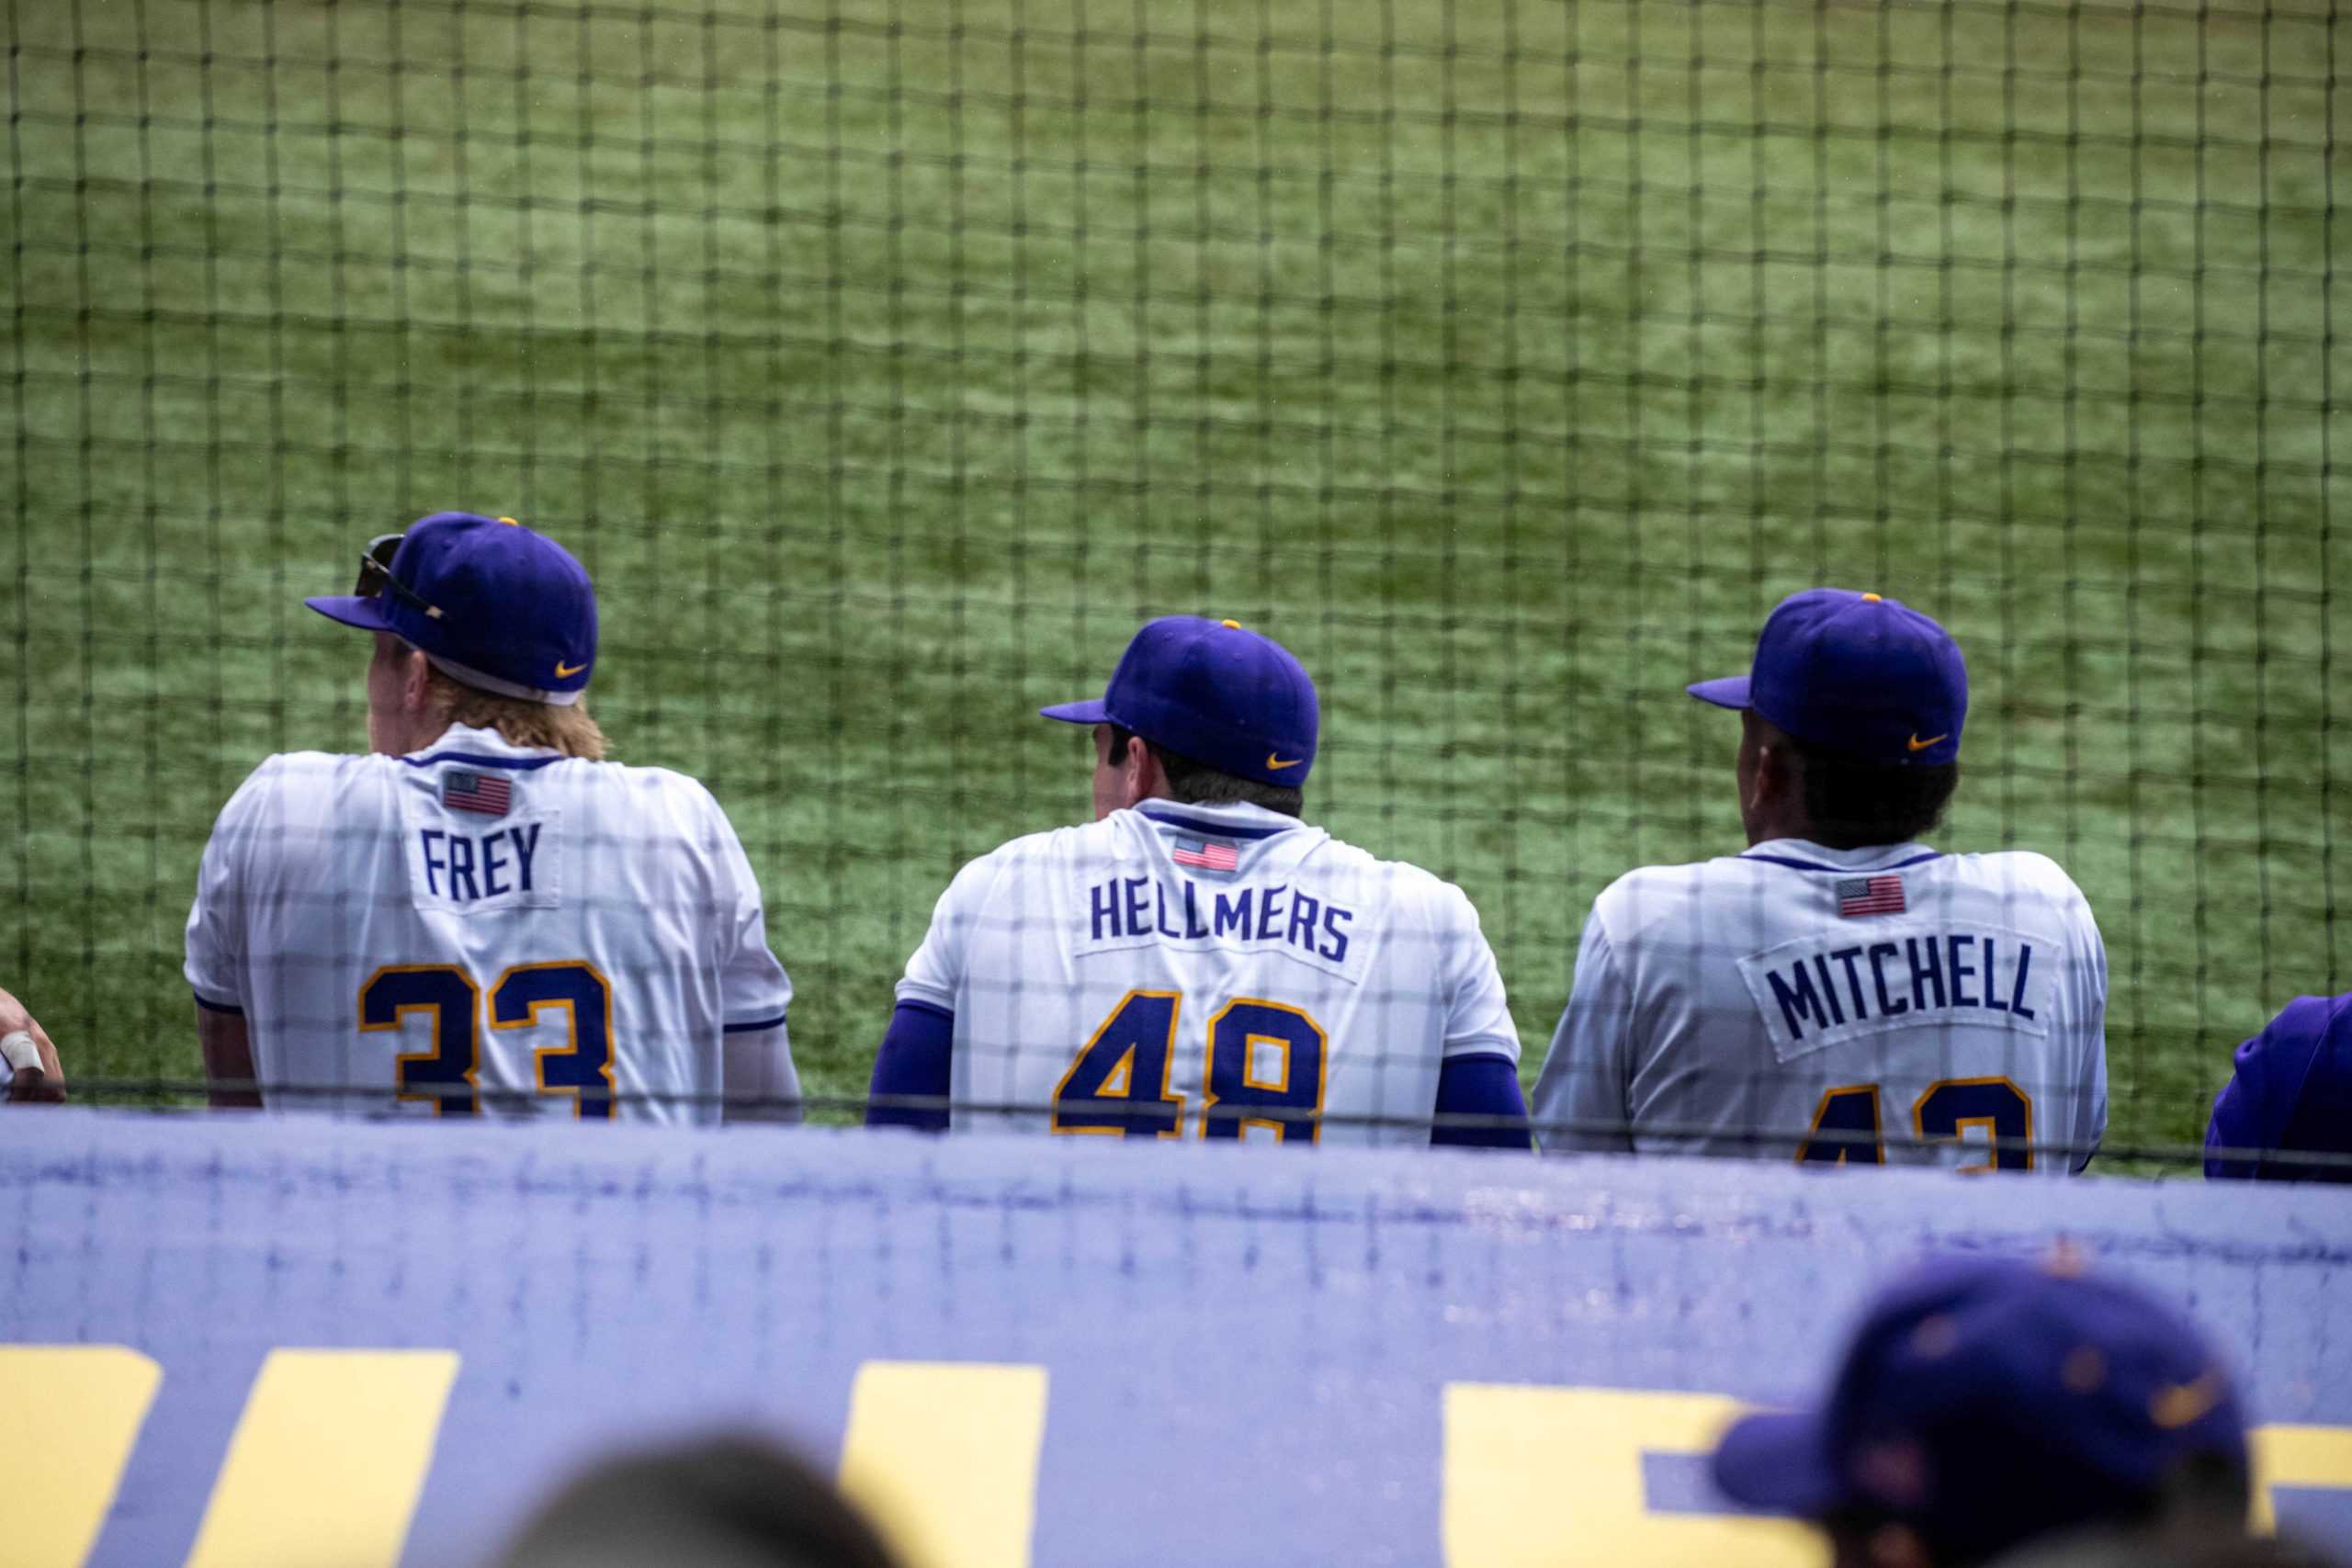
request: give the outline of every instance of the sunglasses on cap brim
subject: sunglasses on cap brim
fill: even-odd
[[[404,533],[390,533],[371,539],[362,555],[354,593],[359,597],[373,598],[386,592],[435,619],[442,618],[442,611],[421,597],[392,575],[390,568],[404,537]]]

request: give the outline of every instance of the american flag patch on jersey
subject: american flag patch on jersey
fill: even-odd
[[[1230,874],[1238,871],[1238,854],[1237,846],[1228,842],[1197,837],[1179,836],[1173,841],[1171,858],[1176,864],[1214,872]]]
[[[1866,877],[1841,878],[1836,884],[1839,916],[1848,918],[1903,912],[1906,908],[1902,879],[1898,875],[1883,874]]]
[[[445,807],[491,816],[504,816],[509,812],[512,803],[512,782],[501,774],[458,770],[452,770],[443,775],[442,800]]]

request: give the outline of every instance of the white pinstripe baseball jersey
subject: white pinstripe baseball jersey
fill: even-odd
[[[2072,1159],[2001,1148],[2000,1167],[2077,1169],[2105,1130],[2106,954],[2086,898],[2058,865],[2036,852],[1947,855],[1917,843],[1843,851],[1787,839],[1697,864],[1645,868],[1622,876],[1597,898],[1584,931],[1572,993],[1535,1089],[1533,1111],[1544,1150],[1625,1149],[1984,1167],[1991,1136],[2075,1145]]]
[[[1185,806],[1152,800],[1096,822],[1018,839],[966,866],[939,900],[928,932],[898,987],[899,1000],[954,1013],[952,1093],[959,1103],[1020,1108],[999,1113],[957,1109],[951,1124],[1089,1134],[1427,1144],[1442,1061],[1486,1052],[1516,1060],[1520,1050],[1493,954],[1462,891],[1414,865],[1379,860],[1314,828],[1253,805]]]
[[[755,1092],[797,1099],[785,1020],[792,987],[766,942],[759,888],[732,827],[703,784],[672,771],[583,761],[512,745],[497,733],[457,726],[420,756],[285,754],[266,760],[224,807],[206,852],[187,930],[186,975],[201,1005],[245,1013],[258,1076],[266,1084],[356,1087],[356,1095],[270,1095],[268,1103],[449,1113],[481,1108],[672,1122],[717,1120],[718,1105],[658,1098]],[[757,1064],[760,1083],[726,1082],[729,1061]]]

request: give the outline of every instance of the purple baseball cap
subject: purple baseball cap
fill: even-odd
[[[1799,592],[1776,607],[1761,629],[1750,674],[1701,682],[1685,688],[1694,697],[1729,709],[1752,709],[1774,726],[1806,741],[1869,761],[1939,765],[1957,761],[1968,703],[1967,670],[1957,644],[1934,619],[1876,593],[1824,588]]]
[[[2214,1101],[2206,1141],[2208,1178],[2352,1182],[2352,1165],[2305,1166],[2253,1157],[2242,1151],[2271,1150],[2352,1155],[2352,992],[2333,998],[2303,997],[2290,1002],[2257,1035],[2239,1044],[2233,1055],[2233,1076]]]
[[[1754,1415],[1736,1422],[1722,1438],[1711,1467],[1719,1489],[1743,1506],[1819,1520],[1851,1512],[1913,1524],[1952,1550],[1986,1557],[2051,1530],[2132,1517],[2155,1496],[2171,1471],[2192,1456],[2211,1455],[2244,1469],[2247,1462],[2245,1419],[2228,1371],[2200,1334],[2175,1312],[2132,1285],[2083,1273],[2066,1258],[2039,1266],[2010,1258],[1954,1256],[1927,1261],[1883,1290],[1866,1311],[1824,1405],[1810,1412]]]
[[[589,682],[596,649],[598,625],[594,595],[585,569],[556,541],[511,519],[441,512],[421,519],[407,529],[387,570],[387,585],[374,594],[309,596],[307,605],[343,625],[391,633],[426,654],[434,664],[459,681],[494,693],[559,705],[575,704]]]
[[[1171,615],[1150,621],[1138,631],[1119,660],[1102,698],[1041,708],[1042,716],[1080,726],[1110,722],[1171,751],[1231,774],[1279,786],[1302,785],[1312,767],[1319,731],[1319,706],[1314,684],[1295,657],[1275,642],[1232,621]]]

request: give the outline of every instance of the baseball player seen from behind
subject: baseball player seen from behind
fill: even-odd
[[[1093,729],[1093,823],[1020,838],[967,864],[944,893],[897,990],[898,1006],[874,1069],[868,1123],[932,1129],[989,1127],[1091,1135],[1528,1147],[1516,1034],[1494,956],[1462,891],[1417,866],[1377,859],[1299,819],[1319,737],[1315,685],[1287,649],[1237,623],[1176,615],[1148,622],[1130,642],[1102,698],[1046,708],[1043,716]]]
[[[767,946],[760,890],[731,825],[704,785],[676,772],[604,761],[605,738],[580,705],[596,654],[596,602],[586,571],[556,541],[507,519],[440,513],[369,546],[354,594],[307,600],[321,615],[375,634],[367,679],[369,755],[289,753],[266,759],[226,805],[205,852],[187,937],[187,968],[215,1105],[320,1106],[447,1116],[488,1111],[674,1122],[747,1116],[797,1120],[798,1091],[785,1026],[790,982]]]
[[[2080,1170],[2105,1130],[2106,954],[2086,898],[2056,863],[2031,852],[1949,855],[1924,844],[1955,789],[1968,684],[1960,649],[1934,620],[1881,595],[1819,588],[1790,597],[1766,621],[1749,674],[1698,683],[1689,693],[1743,716],[1736,774],[1748,851],[1738,856],[1629,872],[1599,896],[1584,928],[1570,998],[1535,1089],[1537,1134],[1544,1149],[1747,1154],[1819,1162],[1940,1164],[1973,1170]]]

